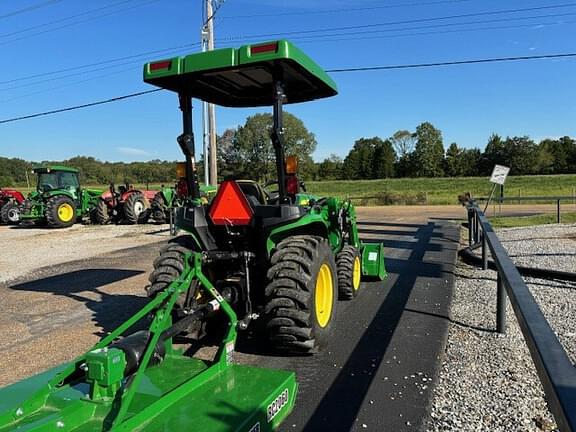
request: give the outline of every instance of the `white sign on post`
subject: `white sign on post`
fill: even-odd
[[[510,170],[510,168],[505,166],[499,165],[495,165],[490,179],[490,182],[501,185],[503,185]]]

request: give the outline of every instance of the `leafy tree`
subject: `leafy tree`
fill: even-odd
[[[389,140],[394,148],[399,158],[401,159],[409,154],[413,151],[414,145],[416,141],[416,135],[406,130],[399,130],[390,137]]]
[[[460,174],[463,176],[478,176],[482,175],[480,162],[481,162],[481,150],[474,148],[470,149],[462,149],[460,156],[462,173]]]
[[[245,125],[238,128],[235,135],[235,148],[239,162],[244,169],[245,174],[251,178],[265,181],[276,177],[275,162],[275,156],[270,136],[272,125],[272,114],[255,114],[247,119]],[[311,156],[316,147],[316,140],[314,134],[309,132],[302,121],[290,113],[284,113],[284,142],[286,155],[297,155],[300,164],[299,173],[302,178],[309,178],[311,174],[313,163]]]
[[[372,166],[372,178],[378,179],[383,178],[390,178],[394,176],[394,166],[396,159],[396,154],[391,142],[389,140],[383,141],[378,138],[379,142],[376,142],[374,148],[374,154]]]
[[[415,175],[419,177],[439,177],[443,175],[444,152],[441,132],[428,122],[424,122],[416,128],[416,143],[414,151],[414,161]]]
[[[369,179],[373,178],[373,162],[376,145],[384,142],[378,137],[371,138],[361,138],[355,141],[354,146],[345,159],[343,165],[343,174],[345,179]]]
[[[538,172],[538,149],[536,144],[526,136],[522,137],[507,137],[504,143],[505,153],[505,160],[510,169],[511,175],[519,175],[534,174]]]
[[[319,180],[333,180],[340,179],[342,176],[343,161],[340,157],[335,154],[331,154],[330,156],[320,163],[318,165],[317,173],[316,178]]]
[[[451,143],[446,152],[445,163],[445,175],[452,177],[462,176],[463,172],[462,155],[464,150],[459,148],[456,143]]]
[[[481,170],[484,175],[490,175],[495,164],[506,165],[506,154],[503,140],[499,135],[493,133],[490,137],[482,156],[481,165]]]

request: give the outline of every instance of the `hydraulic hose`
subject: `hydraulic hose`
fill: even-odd
[[[531,277],[542,279],[571,281],[576,282],[576,273],[533,267],[520,266],[515,266],[521,275]],[[474,254],[473,251],[481,247],[480,243],[459,250],[459,255],[462,259],[462,260],[468,264],[480,267],[482,266],[482,258]],[[488,268],[492,270],[496,270],[496,266],[493,260],[488,260]]]

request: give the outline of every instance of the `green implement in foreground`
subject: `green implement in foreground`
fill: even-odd
[[[20,219],[22,223],[43,223],[53,228],[62,228],[71,226],[79,219],[86,217],[92,217],[103,191],[99,190],[82,188],[79,179],[79,171],[73,168],[53,165],[33,168],[33,173],[37,175],[37,185],[36,190],[30,193],[26,200],[22,203]]]
[[[297,388],[294,373],[234,365],[232,359],[237,331],[252,329],[255,337],[263,341],[262,350],[311,356],[338,337],[333,328],[337,317],[337,300],[352,300],[360,295],[362,278],[385,279],[383,246],[379,243],[363,244],[359,238],[355,209],[349,200],[309,195],[297,175],[298,157],[284,155],[283,105],[333,96],[337,93],[335,84],[317,64],[287,41],[275,41],[232,49],[224,49],[149,63],[144,66],[144,81],[178,93],[183,129],[177,141],[187,161],[177,166],[179,203],[174,211],[176,228],[186,233],[171,240],[154,262],[147,293],[150,303],[86,354],[56,373],[43,385],[44,377],[34,378],[1,390],[0,419],[0,430],[40,431],[267,431],[275,429],[293,409]],[[211,201],[202,196],[196,168],[192,113],[192,97],[227,106],[273,106],[273,123],[270,136],[275,155],[277,179],[264,187],[254,180],[228,178],[220,183]],[[198,359],[205,349],[213,348],[214,341],[221,341],[212,362]],[[151,314],[148,328],[128,335],[127,331]],[[176,348],[185,340],[187,348],[184,352]]]
[[[170,287],[88,352],[67,365],[26,380],[0,390],[0,431],[159,431],[233,431],[244,432],[273,430],[293,408],[297,388],[294,373],[236,365],[232,362],[236,337],[237,318],[234,312],[202,272],[202,266],[207,257],[199,253],[186,255],[186,265],[181,277],[171,283]],[[171,312],[179,297],[196,288],[202,289],[211,300],[188,317],[188,323],[221,312],[227,317],[225,336],[212,361],[189,358],[173,346],[172,339],[181,331],[182,323],[172,323]],[[147,329],[138,331],[125,337],[121,336],[151,313],[153,317]]]

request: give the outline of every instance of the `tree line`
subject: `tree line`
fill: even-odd
[[[334,154],[320,162],[314,162],[312,155],[317,145],[316,138],[297,117],[285,112],[283,137],[286,155],[297,155],[299,160],[299,176],[305,180],[347,180],[416,177],[440,177],[489,176],[495,164],[510,166],[512,175],[576,173],[576,140],[567,136],[556,139],[546,139],[537,143],[526,136],[502,137],[496,134],[491,135],[483,151],[477,148],[463,148],[452,142],[445,150],[441,131],[429,122],[422,122],[414,131],[400,130],[388,138],[374,137],[357,139],[344,159]],[[218,139],[218,166],[220,179],[230,177],[252,179],[265,182],[276,178],[275,155],[270,138],[272,119],[271,114],[256,114],[247,118],[245,124],[233,129],[227,129]],[[79,156],[63,161],[44,161],[36,163],[18,159],[0,158],[0,186],[8,186],[26,184],[26,173],[39,164],[61,164],[81,169],[81,179],[85,184],[132,183],[170,183],[175,180],[176,162],[156,160],[145,162],[102,162],[92,157]],[[199,177],[203,178],[203,160],[199,159]]]
[[[418,126],[414,132],[401,130],[385,140],[378,137],[358,139],[346,157],[342,159],[335,155],[330,156],[320,163],[316,180],[344,179],[345,180],[414,177],[470,177],[490,175],[495,164],[511,167],[510,175],[557,174],[576,173],[576,140],[567,136],[556,139],[545,139],[537,143],[526,136],[502,137],[496,133],[490,136],[483,152],[477,148],[463,148],[452,142],[445,151],[441,132],[427,121]]]

